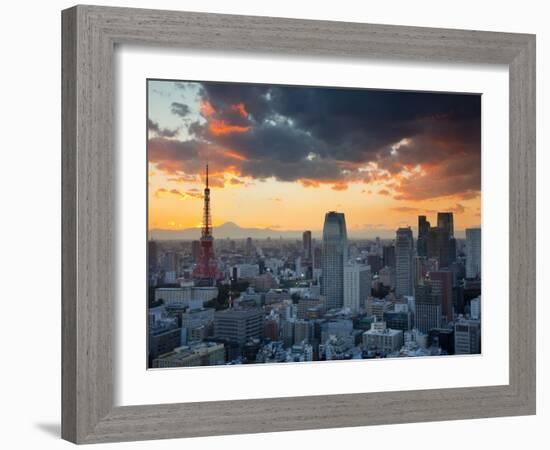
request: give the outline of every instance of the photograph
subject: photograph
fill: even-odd
[[[146,79],[147,198],[147,228],[144,233],[147,249],[147,369],[254,364],[299,363],[385,358],[481,355],[481,119],[482,95],[477,93],[435,92],[161,79]]]

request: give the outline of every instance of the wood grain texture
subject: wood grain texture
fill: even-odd
[[[77,439],[75,431],[76,427],[75,417],[77,408],[76,395],[76,363],[77,359],[76,312],[76,268],[77,264],[76,249],[76,146],[76,63],[77,59],[76,46],[76,39],[68,39],[64,38],[62,44],[62,180],[62,358],[62,435],[73,442]],[[66,11],[62,18],[62,36],[76,36],[76,9]]]
[[[535,39],[533,35],[318,21],[86,6],[77,6],[63,12],[62,79],[63,84],[62,193],[63,213],[62,350],[63,356],[62,437],[73,442],[85,443],[261,432],[531,414],[535,413]],[[200,51],[221,50],[279,55],[324,56],[332,58],[376,58],[418,61],[506,64],[510,72],[510,384],[504,386],[230,401],[113,407],[113,313],[115,305],[113,235],[115,200],[113,166],[115,159],[113,113],[113,53],[115,44],[141,44],[187,48]]]

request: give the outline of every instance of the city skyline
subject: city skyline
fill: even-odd
[[[480,226],[480,104],[478,96],[380,91],[148,80],[148,125],[149,231],[170,230],[200,229],[204,164],[208,162],[211,168],[211,188],[215,196],[212,224],[214,228],[229,222],[244,228],[270,229],[275,232],[310,230],[318,236],[324,213],[329,210],[343,211],[348,219],[349,236],[374,236],[402,226],[416,227],[409,217],[422,214],[432,216],[438,211],[454,212],[456,235],[463,235],[463,229]]]
[[[473,354],[481,353],[481,228],[466,229],[466,240],[458,242],[454,235],[454,218],[451,212],[438,212],[434,226],[423,216],[417,216],[419,232],[415,240],[410,227],[396,229],[394,241],[383,243],[379,238],[358,244],[348,240],[345,214],[334,211],[325,212],[322,241],[314,242],[308,229],[302,233],[302,239],[291,242],[279,240],[254,241],[251,237],[238,243],[233,240],[218,241],[216,255],[212,250],[213,237],[209,228],[209,188],[206,182],[203,210],[205,217],[201,239],[186,245],[186,241],[149,242],[149,272],[150,276],[148,362],[148,368],[296,362]]]

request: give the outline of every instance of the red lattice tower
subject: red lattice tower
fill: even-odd
[[[206,185],[204,191],[203,219],[201,232],[200,245],[200,251],[199,260],[193,272],[193,278],[200,283],[212,285],[220,276],[215,258],[213,244],[212,225],[210,207],[210,191],[208,181],[208,165],[206,165]]]

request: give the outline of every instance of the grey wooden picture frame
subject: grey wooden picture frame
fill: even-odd
[[[535,105],[535,35],[350,23],[89,6],[77,6],[62,11],[62,438],[77,443],[87,443],[266,432],[535,414]],[[284,55],[310,55],[333,58],[380,58],[400,60],[494,64],[503,64],[509,67],[510,220],[509,339],[509,384],[497,386],[315,396],[268,399],[129,406],[114,406],[113,383],[114,246],[115,176],[113,56],[117,44],[141,44],[202,50],[221,50]]]

